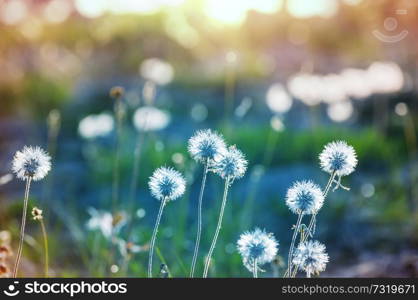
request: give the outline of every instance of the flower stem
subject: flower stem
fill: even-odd
[[[161,204],[159,210],[156,222],[154,228],[151,240],[149,254],[148,273],[148,278],[151,278],[152,276],[152,268],[153,256],[155,245],[156,237],[158,232],[158,228],[161,220],[161,218],[165,204],[166,204],[166,198],[165,198],[161,200]]]
[[[253,270],[253,276],[254,278],[258,278],[258,266],[257,259],[254,259]]]
[[[29,175],[26,180],[26,184],[24,200],[24,204],[22,218],[20,232],[20,237],[18,250],[14,267],[13,276],[13,278],[16,278],[21,257],[23,245],[25,229],[26,219],[27,210],[28,204],[29,192],[32,179]]]
[[[206,260],[203,276],[205,279],[207,276],[208,272],[211,261],[211,258],[216,245],[217,240],[222,224],[223,217],[226,204],[228,191],[230,182],[231,181],[228,177],[225,181],[225,185],[222,203],[219,217],[217,226],[213,240],[208,254]]]
[[[294,230],[291,245],[289,250],[288,259],[288,265],[287,274],[290,278],[292,266],[292,259],[294,246],[301,223],[303,217],[303,213],[301,211],[298,216],[298,218],[296,226]]]
[[[208,171],[209,161],[206,161],[205,165],[204,170],[201,186],[198,203],[198,225],[196,239],[194,252],[193,256],[191,269],[190,274],[190,278],[193,278],[199,249],[200,242],[202,229],[202,207],[203,197],[206,181]]]
[[[307,233],[304,237],[304,240],[301,240],[301,242],[304,242],[309,235],[314,233],[312,231],[314,226],[315,226],[316,221],[316,217],[317,213],[316,213],[312,215],[308,228]],[[330,178],[326,186],[324,193],[324,199],[326,198],[329,192],[336,175],[334,171],[330,176]]]
[[[114,107],[114,113],[116,120],[116,132],[115,151],[115,155],[113,165],[113,171],[112,194],[112,204],[113,210],[116,210],[119,194],[119,176],[120,154],[120,148],[122,132],[122,99],[117,97]]]
[[[46,229],[44,223],[42,219],[40,221],[43,237],[44,242],[45,260],[45,278],[49,277],[48,276],[49,270],[49,258],[48,245],[48,241]]]

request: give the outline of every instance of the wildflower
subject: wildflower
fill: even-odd
[[[12,165],[12,170],[19,179],[27,181],[26,183],[23,209],[20,232],[20,239],[13,272],[13,277],[16,279],[22,252],[25,229],[27,210],[29,199],[30,186],[32,181],[37,181],[43,179],[51,169],[51,158],[45,151],[38,147],[25,146],[22,151],[17,151],[14,157]]]
[[[294,264],[299,267],[306,272],[308,278],[313,274],[318,274],[323,271],[324,271],[329,260],[329,255],[325,252],[326,250],[325,246],[319,242],[310,240],[310,241],[302,243],[298,246],[294,254],[293,261]]]
[[[219,159],[226,151],[226,146],[222,136],[217,133],[209,129],[198,131],[194,136],[189,139],[188,150],[193,159],[201,163],[205,163],[209,160],[213,161]]]
[[[140,108],[136,110],[133,117],[133,121],[135,128],[139,131],[158,131],[163,129],[167,127],[170,122],[171,118],[169,113],[154,107],[149,106],[145,106]]]
[[[186,183],[184,177],[178,172],[171,168],[161,167],[155,170],[149,181],[149,187],[153,196],[161,202],[156,221],[153,231],[150,244],[149,258],[148,267],[148,277],[152,277],[152,273],[153,257],[156,239],[159,225],[161,221],[162,214],[166,203],[174,200],[178,198],[184,194],[185,190],[185,185]]]
[[[86,225],[89,230],[97,230],[97,229],[101,231],[104,237],[109,238],[110,238],[112,234],[113,224],[113,217],[111,213],[103,211],[99,211],[94,208],[91,207],[87,210],[91,217],[88,221]]]
[[[39,221],[43,219],[42,212],[43,211],[36,207],[35,206],[32,210],[32,216],[34,221],[39,220]]]
[[[106,113],[102,113],[97,115],[90,115],[81,120],[78,127],[78,131],[81,137],[87,139],[91,139],[99,137],[103,137],[109,134],[114,128],[114,118],[110,114]]]
[[[25,146],[22,151],[17,151],[14,157],[12,165],[12,170],[19,179],[24,180],[29,179],[36,181],[43,179],[51,169],[51,159],[49,155],[42,149],[38,147]]]
[[[155,170],[149,181],[149,186],[151,193],[156,199],[161,200],[166,199],[164,200],[170,201],[174,200],[182,196],[185,190],[185,181],[182,175],[174,169],[165,167],[161,167]]]
[[[240,238],[237,243],[238,250],[242,257],[244,265],[250,272],[254,272],[254,269],[261,265],[271,262],[275,257],[277,253],[278,249],[278,243],[272,234],[258,228],[257,228],[252,232],[246,232],[241,234]]]
[[[234,180],[241,177],[245,174],[247,167],[248,162],[245,158],[243,153],[234,146],[230,146],[227,150],[222,156],[219,160],[215,161],[213,168],[210,170],[220,175],[225,181],[224,191],[223,196],[218,222],[214,236],[207,257],[204,269],[203,277],[206,278],[208,274],[210,264],[214,249],[215,249],[217,241],[222,225],[223,218],[225,210],[229,188]]]
[[[219,175],[224,179],[228,179],[233,180],[241,177],[245,174],[247,167],[248,162],[245,158],[244,154],[234,146],[230,146],[227,150],[222,156],[219,160],[215,161],[213,171]]]
[[[319,186],[315,184],[311,181],[299,181],[294,183],[292,187],[288,189],[286,197],[286,203],[289,208],[293,213],[298,214],[316,214],[323,204],[324,200],[323,192]]]
[[[319,157],[322,170],[331,174],[335,172],[335,175],[339,177],[348,175],[352,173],[357,165],[358,162],[354,148],[343,141],[336,141],[330,143],[326,145],[324,149],[321,153]]]
[[[198,254],[202,228],[202,204],[207,174],[210,166],[224,155],[226,151],[226,146],[222,136],[208,129],[199,131],[189,139],[188,146],[188,150],[193,159],[204,164],[204,173],[202,179],[202,183],[198,203],[198,227],[194,252],[190,274],[190,277],[193,277]]]

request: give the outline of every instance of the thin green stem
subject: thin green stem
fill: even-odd
[[[154,228],[150,244],[149,256],[148,271],[148,278],[151,278],[152,276],[152,271],[153,255],[155,246],[156,236],[157,238],[158,229],[165,204],[166,204],[166,198],[165,198],[161,200],[161,204],[159,210],[156,222]]]
[[[288,258],[288,264],[287,273],[289,277],[290,277],[292,266],[292,261],[293,251],[295,243],[299,230],[303,216],[303,214],[301,211],[298,215],[298,218],[296,226],[294,230],[292,240],[289,251]]]
[[[48,241],[46,229],[42,218],[40,221],[42,232],[44,244],[45,258],[45,278],[48,278],[49,270],[49,256],[48,245]]]
[[[257,259],[254,259],[253,268],[253,276],[254,278],[258,278],[258,266]]]
[[[222,203],[219,217],[217,226],[213,240],[209,251],[206,260],[203,276],[205,278],[207,277],[209,268],[211,261],[212,256],[216,245],[217,240],[222,224],[223,217],[226,204],[227,200],[227,196],[230,182],[230,180],[228,177],[225,181],[225,185]]]
[[[32,177],[28,176],[26,180],[26,184],[24,200],[24,204],[22,218],[21,223],[20,234],[19,245],[13,272],[13,278],[16,278],[20,262],[24,240],[25,228],[27,211],[29,195],[30,187],[32,179]]]
[[[120,153],[120,149],[122,130],[122,99],[117,97],[114,107],[114,113],[116,120],[116,135],[115,150],[115,154],[113,166],[113,170],[112,193],[112,207],[115,212],[119,195],[119,175]]]
[[[198,255],[201,236],[202,228],[202,207],[203,197],[206,181],[208,171],[209,161],[207,160],[205,164],[203,175],[200,192],[198,202],[198,224],[196,238],[195,247],[192,262],[190,273],[190,278],[194,277],[195,268]]]

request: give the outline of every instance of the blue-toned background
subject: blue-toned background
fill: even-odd
[[[296,180],[311,179],[325,187],[329,175],[320,170],[318,156],[325,144],[334,140],[345,140],[355,148],[359,161],[356,171],[342,180],[351,191],[339,190],[330,194],[318,217],[316,238],[326,245],[331,260],[323,276],[418,276],[418,254],[417,67],[417,8],[410,1],[320,0],[314,7],[311,0],[220,1],[216,0],[115,1],[83,0],[0,0],[0,230],[3,236],[11,235],[10,247],[16,252],[25,183],[9,176],[13,154],[25,145],[40,145],[53,156],[53,168],[46,180],[33,184],[30,203],[43,209],[49,238],[51,274],[58,276],[145,276],[148,255],[148,244],[159,204],[148,192],[147,182],[154,169],[163,165],[172,166],[185,174],[188,186],[185,196],[167,206],[160,229],[155,264],[167,263],[172,276],[188,276],[193,251],[196,226],[197,200],[203,169],[187,154],[187,142],[197,129],[211,128],[223,134],[228,143],[237,145],[247,156],[249,167],[245,177],[235,182],[230,191],[224,223],[215,253],[210,276],[239,277],[252,275],[243,267],[235,244],[241,233],[258,226],[274,233],[280,244],[279,257],[272,265],[265,266],[264,276],[281,276],[296,218],[283,203],[287,188]],[[224,185],[218,176],[209,175],[204,201],[204,230],[197,274],[203,271],[202,262],[214,233]],[[43,247],[39,223],[29,220],[20,274],[28,276],[42,275]],[[108,95],[113,86],[125,87],[121,110],[119,188],[118,203],[112,206],[112,186],[117,134],[114,112],[115,100]],[[136,149],[140,149],[137,191],[132,203],[131,188]],[[391,37],[408,30],[408,35],[393,44],[374,36],[375,29]],[[114,233],[110,238],[101,231],[113,225]],[[154,109],[145,125],[144,109]],[[92,208],[97,209],[103,218],[92,218]],[[113,223],[106,221],[106,215],[113,214]]]

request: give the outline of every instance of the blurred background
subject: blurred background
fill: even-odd
[[[247,277],[251,275],[242,265],[235,243],[242,232],[258,226],[273,232],[280,243],[279,258],[267,267],[263,276],[282,276],[295,217],[284,204],[285,191],[295,180],[312,179],[324,187],[329,176],[320,170],[317,157],[325,144],[334,140],[345,140],[357,150],[359,161],[357,171],[342,180],[352,190],[331,193],[319,215],[316,238],[327,245],[330,262],[323,276],[356,277],[418,277],[418,172],[417,139],[418,110],[417,3],[413,1],[376,0],[67,0],[0,0],[0,242],[16,250],[23,202],[24,183],[13,178],[9,171],[14,153],[25,145],[40,145],[53,156],[53,169],[46,180],[33,184],[30,205],[43,209],[49,239],[51,276],[145,276],[148,257],[148,245],[159,204],[148,194],[147,181],[153,170],[162,165],[173,166],[186,175],[188,187],[185,197],[167,206],[159,232],[156,266],[161,262],[167,265],[171,276],[188,277],[194,245],[198,194],[203,167],[195,163],[187,154],[187,140],[198,129],[210,128],[221,132],[229,144],[236,144],[250,160],[247,175],[232,185],[223,226],[214,256],[211,277]],[[197,274],[202,272],[202,263],[215,229],[223,187],[222,179],[210,175],[204,201],[204,229]],[[39,223],[28,220],[21,272],[24,276],[43,276],[43,243]],[[118,168],[116,198],[112,200],[115,164]],[[113,86],[124,87],[124,95],[108,95]],[[13,256],[4,261],[10,268]]]

